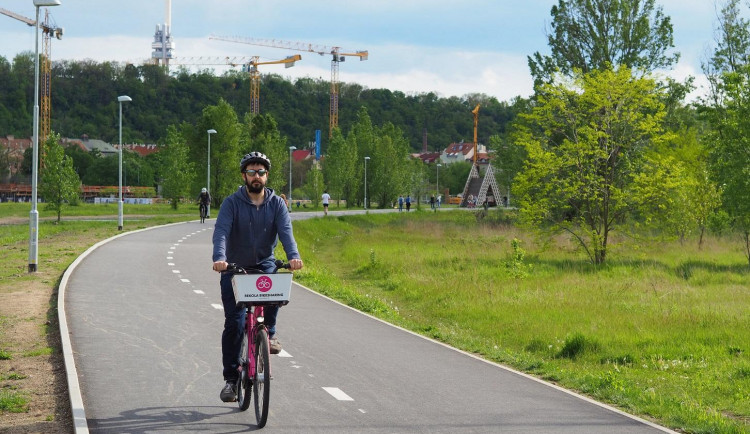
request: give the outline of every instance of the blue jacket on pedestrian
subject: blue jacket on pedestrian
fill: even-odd
[[[275,260],[274,251],[278,240],[280,240],[287,256],[287,260],[300,258],[293,235],[291,220],[284,200],[275,194],[271,188],[265,188],[265,199],[259,207],[253,204],[246,191],[246,186],[243,186],[223,201],[215,225],[213,237],[213,261],[224,261],[246,267],[257,267],[265,270],[271,268]]]

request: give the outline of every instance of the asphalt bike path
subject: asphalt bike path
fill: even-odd
[[[197,221],[123,234],[90,250],[76,263],[61,284],[67,326],[60,329],[70,337],[70,357],[75,364],[76,378],[69,378],[77,432],[117,433],[192,432],[233,433],[256,429],[253,408],[241,413],[235,403],[222,403],[218,395],[222,386],[220,338],[223,326],[218,274],[211,270],[211,240],[214,219],[202,224]],[[670,431],[561,389],[379,321],[295,284],[289,305],[280,309],[277,328],[284,350],[272,358],[270,413],[266,430],[285,433],[495,432],[547,433],[645,433]],[[77,403],[74,394],[79,387],[81,403]]]

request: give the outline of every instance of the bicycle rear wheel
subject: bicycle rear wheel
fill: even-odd
[[[267,331],[262,327],[258,332],[255,338],[256,352],[255,351],[256,365],[256,371],[254,381],[255,387],[253,391],[255,402],[255,410],[257,423],[259,428],[264,427],[267,421],[270,395],[270,383],[271,379],[270,370],[270,355]]]
[[[246,331],[243,331],[242,336],[239,363],[239,367],[240,371],[237,384],[237,400],[240,410],[244,411],[248,409],[250,405],[251,398],[252,380],[249,376],[249,368],[248,335]]]

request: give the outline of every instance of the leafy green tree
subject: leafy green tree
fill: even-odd
[[[310,170],[308,174],[306,183],[303,189],[306,195],[310,198],[313,208],[317,208],[321,200],[321,197],[325,188],[324,182],[323,173],[318,167],[313,166]]]
[[[379,208],[390,207],[399,194],[399,190],[409,176],[407,163],[408,159],[408,144],[400,129],[389,122],[375,131],[376,136],[374,146],[371,153],[371,159],[368,163],[368,197],[377,201]]]
[[[195,164],[196,170],[195,182],[193,191],[198,191],[203,187],[207,187],[205,179],[208,150],[208,143],[207,130],[214,129],[218,132],[211,136],[210,168],[210,191],[212,198],[212,207],[218,209],[223,199],[233,193],[242,182],[239,170],[239,163],[244,153],[240,146],[240,142],[242,129],[235,111],[225,100],[221,99],[218,104],[206,106],[203,110],[201,118],[197,123],[197,128],[187,125],[182,126],[182,135],[188,139],[187,143],[190,148],[190,158]]]
[[[342,151],[339,156],[344,162],[342,166],[342,171],[350,176],[342,188],[342,198],[346,200],[347,209],[359,202],[361,196],[358,195],[363,184],[363,175],[360,169],[360,164],[359,151],[357,145],[357,139],[355,135],[350,132],[347,137],[345,147]]]
[[[337,205],[340,205],[340,200],[344,195],[345,188],[353,177],[356,161],[352,156],[356,159],[356,154],[348,152],[346,140],[343,137],[339,128],[335,128],[330,141],[326,157],[323,161],[323,172],[325,181],[329,194],[337,200]]]
[[[745,255],[750,266],[750,152],[750,102],[750,31],[750,23],[745,19],[741,18],[738,1],[729,0],[723,7],[719,19],[719,28],[717,45],[714,55],[704,68],[711,84],[711,92],[704,104],[702,116],[712,127],[703,139],[708,151],[708,165],[713,181],[719,186],[723,208],[730,218],[734,227],[742,236]]]
[[[61,222],[62,207],[65,202],[76,203],[80,192],[81,181],[73,168],[73,162],[71,158],[65,155],[63,148],[59,143],[60,137],[59,135],[52,133],[48,137],[44,144],[44,164],[41,171],[40,194],[47,203],[46,209],[56,211],[57,215],[57,222]]]
[[[591,71],[623,66],[640,71],[649,72],[659,68],[668,68],[678,60],[680,54],[667,55],[667,51],[673,47],[673,31],[670,18],[664,15],[661,7],[655,7],[655,0],[560,0],[551,9],[551,33],[546,36],[552,55],[543,55],[538,52],[528,58],[529,67],[537,85],[551,82],[557,72],[570,76],[577,69],[585,74]]]
[[[633,77],[629,69],[623,67],[616,70],[594,71],[588,74],[581,74],[570,84],[544,85],[537,104],[529,115],[522,115],[524,124],[519,125],[518,142],[525,147],[528,155],[523,171],[517,175],[513,190],[524,221],[536,227],[568,232],[585,251],[593,264],[601,264],[605,262],[609,237],[612,230],[627,219],[639,198],[631,193],[634,177],[647,169],[644,161],[648,148],[670,138],[661,128],[665,112],[652,80]]]
[[[164,144],[159,153],[161,161],[161,171],[162,195],[169,200],[173,209],[177,209],[181,198],[185,197],[189,195],[191,183],[195,173],[195,164],[189,159],[189,149],[184,138],[174,125],[167,126],[167,136]]]
[[[358,181],[359,188],[357,192],[352,192],[351,196],[358,204],[364,197],[364,161],[365,157],[372,157],[375,147],[375,130],[368,112],[367,108],[362,106],[357,114],[357,119],[350,130],[347,142],[355,149],[357,153],[355,179],[363,181],[360,184]],[[370,186],[368,181],[368,183],[368,189]]]

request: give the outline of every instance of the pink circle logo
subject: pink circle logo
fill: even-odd
[[[265,276],[260,276],[256,281],[256,287],[259,291],[264,293],[269,291],[271,289],[272,285],[272,281],[269,277]]]

